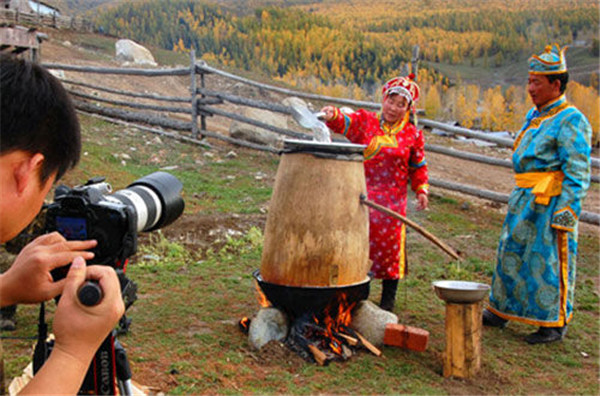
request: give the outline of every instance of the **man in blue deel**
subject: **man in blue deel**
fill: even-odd
[[[573,313],[576,265],[578,219],[590,180],[591,127],[585,116],[568,102],[564,94],[568,80],[568,73],[563,49],[556,44],[546,47],[544,54],[531,56],[529,63],[528,92],[535,106],[528,112],[524,125],[515,139],[512,158],[516,185],[509,198],[508,210],[501,233],[497,255],[497,264],[493,275],[489,306],[483,313],[483,325],[503,327],[511,320],[538,326],[538,330],[524,338],[530,344],[547,343],[562,340]]]

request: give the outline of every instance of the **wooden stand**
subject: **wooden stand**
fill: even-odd
[[[443,372],[444,377],[448,377],[452,376],[462,378],[471,378],[477,373],[480,367],[482,315],[482,301],[470,304],[446,303],[445,333],[446,339],[446,343]]]

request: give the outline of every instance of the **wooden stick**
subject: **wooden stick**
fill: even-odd
[[[327,357],[325,353],[324,353],[320,350],[314,345],[309,343],[308,348],[309,350],[312,354],[316,361],[320,366],[324,366],[327,361]]]
[[[378,357],[382,355],[382,352],[359,333],[355,332],[361,343],[371,352]]]
[[[356,346],[358,343],[358,339],[350,336],[346,334],[337,332],[339,333],[335,333],[335,335],[340,337],[344,339],[350,346]]]
[[[343,344],[342,345],[342,358],[345,360],[347,360],[354,355],[351,349],[347,346]]]
[[[452,257],[457,260],[462,261],[462,258],[450,247],[436,237],[432,234],[416,223],[403,216],[398,213],[367,199],[364,195],[359,196],[362,203],[383,213],[402,221],[417,231],[443,250]]]

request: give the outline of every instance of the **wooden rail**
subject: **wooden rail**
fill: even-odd
[[[132,98],[177,103],[183,107],[136,103],[105,98],[89,95],[72,88],[68,90],[72,95],[86,100],[75,100],[76,107],[81,111],[128,122],[141,123],[158,126],[182,132],[173,134],[162,132],[167,137],[181,136],[181,133],[190,132],[192,136],[181,139],[197,145],[204,137],[217,139],[245,147],[275,153],[280,151],[271,147],[244,141],[208,131],[206,127],[206,118],[216,115],[265,129],[278,134],[298,139],[312,139],[312,135],[279,127],[216,107],[225,102],[269,111],[280,114],[291,115],[291,108],[275,102],[248,98],[228,93],[205,89],[205,75],[218,75],[257,88],[288,96],[292,96],[327,103],[372,109],[380,109],[380,103],[353,100],[300,92],[254,81],[208,66],[205,62],[196,60],[192,50],[189,67],[148,69],[144,68],[116,68],[81,66],[49,63],[43,65],[48,68],[83,73],[89,73],[143,76],[151,78],[165,76],[190,76],[190,97],[177,97],[127,91],[93,85],[68,79],[63,81],[73,87],[82,87]],[[438,129],[451,134],[489,142],[502,147],[512,147],[513,140],[496,136],[419,117],[419,126]],[[494,192],[475,187],[432,178],[430,184],[437,187],[505,204],[508,202],[508,195]],[[512,161],[453,149],[437,145],[426,144],[426,150],[479,163],[508,168],[512,168]],[[583,222],[600,225],[600,214],[583,211],[579,219]],[[156,112],[180,113],[191,120],[184,121],[156,114]],[[600,168],[600,160],[592,157],[592,167],[596,169]],[[125,110],[126,107],[154,111],[150,113]],[[592,174],[592,181],[599,182],[600,177]],[[97,102],[105,103],[111,106],[99,106]],[[201,126],[198,131],[198,117]],[[93,106],[90,102],[96,102]]]

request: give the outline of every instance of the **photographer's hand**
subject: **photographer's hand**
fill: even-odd
[[[85,266],[85,262],[81,257],[77,257],[73,262],[66,278],[66,282],[56,312],[53,323],[53,328],[55,336],[55,344],[49,358],[20,394],[77,394],[94,355],[102,342],[114,327],[124,312],[124,307],[118,279],[113,268],[105,266]],[[99,304],[89,307],[80,303],[77,296],[77,290],[87,280],[96,280],[102,289],[103,297]]]
[[[60,294],[64,286],[65,279],[54,282],[50,273],[53,269],[67,265],[79,256],[87,260],[94,258],[94,253],[86,251],[96,246],[97,242],[93,240],[87,241],[68,241],[56,231],[39,237],[23,248],[8,271],[0,276],[0,307],[20,303],[36,303],[48,300]]]

